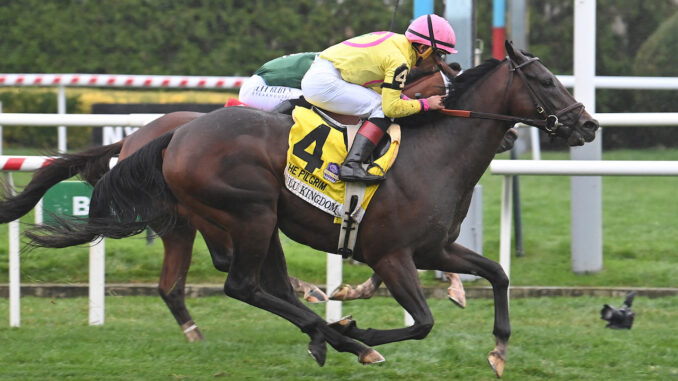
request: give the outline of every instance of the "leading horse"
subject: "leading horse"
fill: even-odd
[[[38,246],[59,247],[85,243],[98,236],[118,238],[140,233],[149,223],[162,232],[181,225],[184,218],[202,233],[214,258],[232,250],[233,257],[224,287],[225,294],[288,319],[310,337],[309,352],[321,366],[326,359],[326,342],[338,351],[354,353],[362,364],[385,361],[371,346],[409,339],[424,339],[433,327],[433,319],[417,276],[417,268],[473,274],[486,278],[493,286],[495,311],[493,333],[497,342],[487,358],[498,377],[503,374],[510,331],[508,304],[508,278],[499,264],[455,243],[474,187],[490,163],[507,129],[516,121],[526,122],[567,140],[570,145],[581,145],[594,139],[598,124],[538,59],[514,50],[510,43],[505,44],[509,56],[503,61],[492,60],[457,77],[445,106],[472,111],[457,113],[429,113],[401,120],[402,144],[398,158],[363,219],[353,258],[369,265],[387,286],[391,294],[414,319],[414,326],[390,330],[362,329],[351,319],[329,325],[296,298],[287,278],[285,259],[278,235],[278,229],[292,239],[322,251],[335,252],[340,230],[332,218],[285,190],[284,175],[290,117],[246,108],[230,108],[214,111],[150,142],[111,170],[95,186],[87,222],[60,220],[59,225],[42,227],[26,234]],[[466,120],[457,116],[481,117]]]

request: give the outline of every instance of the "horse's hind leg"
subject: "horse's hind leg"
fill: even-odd
[[[505,366],[507,346],[511,332],[508,303],[508,292],[509,280],[502,268],[499,264],[484,257],[461,245],[454,243],[443,250],[442,255],[426,259],[425,267],[439,269],[445,271],[472,274],[480,276],[488,280],[493,287],[494,301],[494,326],[493,333],[497,342],[494,350],[489,353],[488,360],[497,376],[501,377]]]
[[[419,280],[419,276],[409,251],[404,250],[384,256],[376,263],[371,265],[375,272],[380,276],[394,298],[414,318],[414,325],[408,327],[388,330],[362,329],[358,328],[355,322],[342,322],[332,325],[339,331],[368,345],[378,345],[386,343],[411,339],[424,339],[433,327],[433,317],[427,304]]]
[[[195,229],[184,223],[180,223],[170,232],[161,237],[164,247],[164,257],[161,275],[158,287],[159,294],[165,302],[184,333],[189,342],[202,340],[203,336],[198,327],[192,319],[185,305],[185,285],[187,273],[191,263],[193,245],[196,233]]]
[[[345,301],[360,299],[369,299],[375,294],[382,282],[381,278],[375,273],[366,281],[355,287],[345,284],[333,291],[329,299]],[[465,291],[459,275],[455,273],[444,273],[450,283],[448,290],[448,297],[453,303],[461,308],[465,308],[466,304]]]

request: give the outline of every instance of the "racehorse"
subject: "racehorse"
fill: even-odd
[[[122,161],[150,141],[203,115],[204,113],[182,111],[167,114],[151,122],[133,134],[116,143],[100,147],[96,147],[77,153],[68,153],[60,154],[48,165],[37,171],[28,185],[19,194],[0,200],[0,223],[6,223],[17,219],[31,211],[48,189],[61,181],[79,174],[84,180],[93,185],[110,169],[109,162],[112,157],[119,155],[118,160]],[[185,224],[181,224],[171,231],[166,232],[160,236],[164,249],[164,256],[158,288],[159,293],[189,341],[203,340],[203,334],[193,320],[185,305],[185,284],[192,257],[192,249],[196,233],[195,228]],[[405,93],[413,98],[420,96],[425,98],[436,94],[445,95],[447,78],[441,75],[442,72],[424,71],[408,80]],[[313,303],[326,301],[327,297],[319,288],[314,285],[290,276],[290,280],[295,290],[303,292],[305,300]],[[371,297],[376,291],[376,286],[369,289],[363,287],[360,294],[354,293],[342,296],[342,300]],[[227,256],[214,265],[220,270],[227,271],[231,259]],[[461,293],[450,295],[451,300],[456,301],[462,297]]]
[[[86,243],[99,236],[118,238],[140,233],[149,224],[161,233],[177,227],[186,219],[203,234],[213,257],[233,254],[224,288],[225,294],[288,319],[310,337],[309,352],[321,366],[326,358],[326,342],[338,351],[356,354],[360,363],[377,363],[385,360],[372,346],[409,339],[424,339],[433,327],[433,319],[417,276],[417,268],[474,274],[487,279],[494,289],[494,335],[497,343],[487,358],[498,377],[503,374],[510,331],[508,304],[508,279],[500,265],[454,242],[468,209],[472,190],[491,161],[507,129],[519,120],[567,140],[569,145],[577,146],[594,140],[598,124],[538,59],[515,50],[506,42],[507,60],[491,60],[455,78],[451,94],[445,101],[447,108],[457,107],[464,110],[428,113],[401,120],[402,140],[399,156],[363,218],[353,258],[369,265],[379,275],[395,299],[414,319],[413,326],[390,330],[362,329],[350,318],[330,325],[297,299],[287,277],[284,255],[278,235],[279,230],[294,240],[322,251],[336,252],[339,229],[329,216],[288,192],[283,183],[291,117],[247,108],[218,109],[154,140],[117,165],[96,184],[86,222],[61,219],[56,226],[44,226],[26,233],[36,246],[62,247]]]

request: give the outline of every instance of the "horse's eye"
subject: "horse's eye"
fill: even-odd
[[[552,78],[546,78],[541,81],[543,86],[546,87],[553,87],[555,85],[554,82]]]

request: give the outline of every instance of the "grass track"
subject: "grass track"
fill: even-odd
[[[87,298],[66,299],[23,298],[22,327],[12,329],[0,324],[0,380],[210,380],[214,379],[347,380],[441,379],[494,380],[494,376],[486,361],[486,355],[492,348],[492,302],[488,300],[470,300],[466,310],[460,310],[445,300],[429,300],[437,324],[426,340],[388,344],[377,348],[388,359],[382,366],[360,366],[354,356],[329,350],[326,365],[320,369],[306,353],[307,337],[292,325],[268,313],[224,297],[207,297],[188,300],[189,307],[208,340],[201,343],[187,343],[159,298],[147,297],[107,297],[105,326],[87,327]],[[651,299],[638,297],[634,304],[636,322],[632,330],[616,331],[605,328],[598,312],[605,302],[618,306],[622,300],[584,297],[564,298],[515,299],[511,303],[513,333],[504,380],[669,380],[678,378],[676,323],[678,319],[678,297]],[[397,328],[402,326],[402,310],[388,297],[344,304],[344,312],[353,314],[361,327]],[[0,316],[7,316],[8,302],[0,298]],[[323,307],[313,306],[322,315]]]

